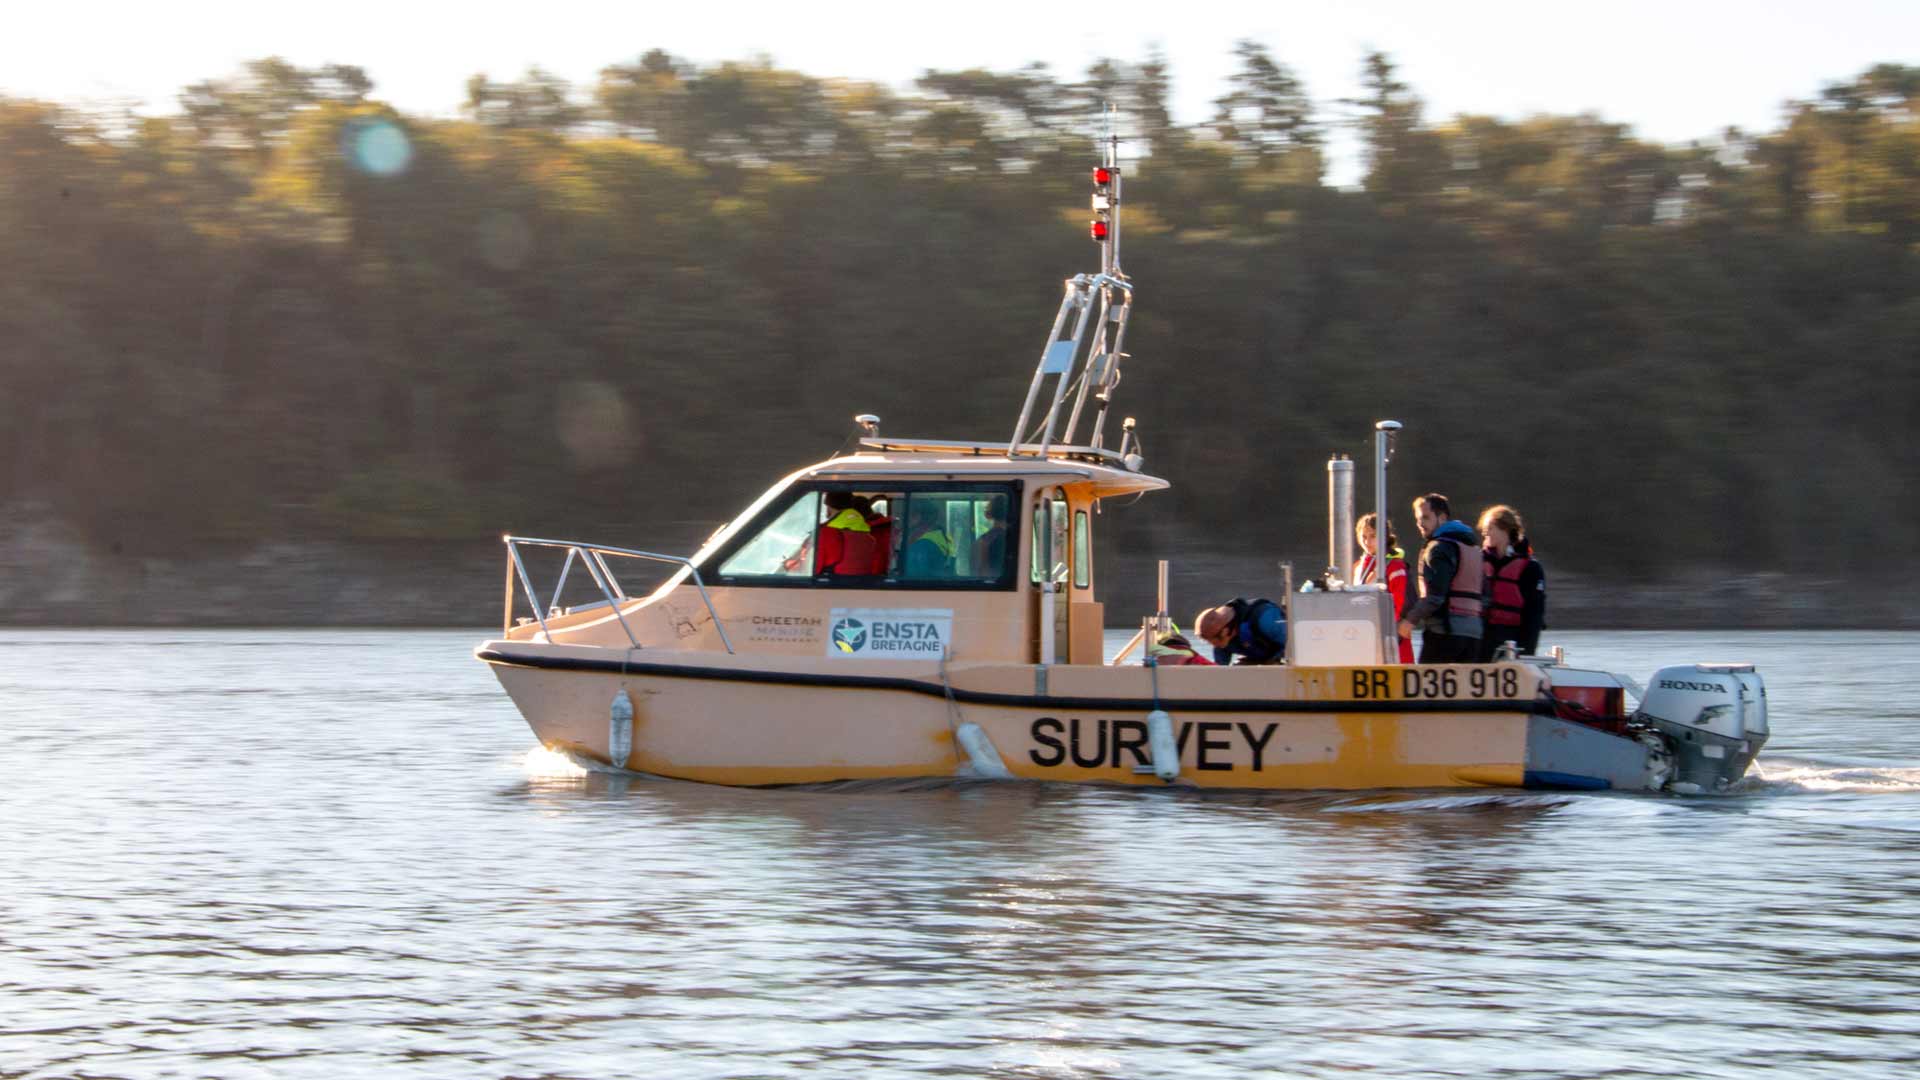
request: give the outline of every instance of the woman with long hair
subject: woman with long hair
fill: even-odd
[[[1480,659],[1488,662],[1503,643],[1512,642],[1520,655],[1535,655],[1544,621],[1545,596],[1544,571],[1538,559],[1534,558],[1522,519],[1510,506],[1496,505],[1484,510],[1478,522],[1482,536],[1488,594]]]
[[[1393,599],[1395,621],[1402,617],[1408,604],[1409,585],[1412,580],[1409,562],[1388,522],[1385,564],[1385,584]],[[1356,537],[1363,556],[1354,564],[1350,579],[1355,585],[1378,581],[1376,565],[1380,553],[1376,529],[1376,513],[1366,513],[1355,524]],[[1398,663],[1414,664],[1412,645],[1410,638],[1400,637]]]

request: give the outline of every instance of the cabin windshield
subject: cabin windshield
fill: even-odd
[[[921,482],[879,482],[867,486],[840,482],[798,486],[771,504],[715,555],[716,585],[898,589],[1013,589],[1017,537],[1007,528],[1020,491],[1015,483]]]

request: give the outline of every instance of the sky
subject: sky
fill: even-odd
[[[10,4],[0,41],[0,94],[75,103],[132,103],[148,113],[169,112],[181,86],[235,72],[244,61],[276,54],[304,67],[333,62],[359,65],[376,81],[375,96],[411,114],[455,116],[469,75],[514,79],[534,64],[586,88],[600,69],[657,47],[700,64],[768,56],[778,65],[822,77],[858,77],[905,89],[923,70],[981,67],[1007,72],[1038,60],[1063,78],[1077,77],[1100,55],[1139,60],[1156,46],[1167,54],[1173,74],[1176,120],[1202,121],[1233,67],[1233,42],[1253,38],[1300,76],[1329,119],[1340,98],[1358,96],[1361,57],[1375,47],[1391,55],[1434,119],[1467,112],[1505,117],[1595,112],[1660,143],[1711,137],[1730,124],[1761,132],[1777,126],[1783,104],[1880,62],[1920,64],[1920,0],[1664,0],[1610,0],[1583,4],[1506,0],[1316,0],[1312,3],[1206,0],[1038,4],[1013,0],[931,3],[597,0],[439,3],[435,0],[329,0],[324,5],[265,0],[152,3]],[[1350,138],[1335,139],[1331,180],[1350,183],[1359,170]]]

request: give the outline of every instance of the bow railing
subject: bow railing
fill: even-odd
[[[551,642],[553,634],[547,619],[562,612],[559,601],[575,563],[582,565],[634,648],[641,648],[620,606],[630,599],[606,560],[610,556],[660,562],[686,567],[728,654],[735,652],[697,568],[688,558],[609,546],[540,538],[505,536],[508,554],[502,634],[512,633],[514,614],[514,586],[516,578],[543,632]],[[566,556],[549,600],[543,604],[522,556],[522,548],[564,549]]]

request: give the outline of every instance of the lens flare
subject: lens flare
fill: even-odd
[[[343,148],[348,162],[359,171],[378,176],[395,176],[405,171],[410,164],[413,152],[407,135],[397,124],[384,120],[356,120],[348,125],[343,135]]]

